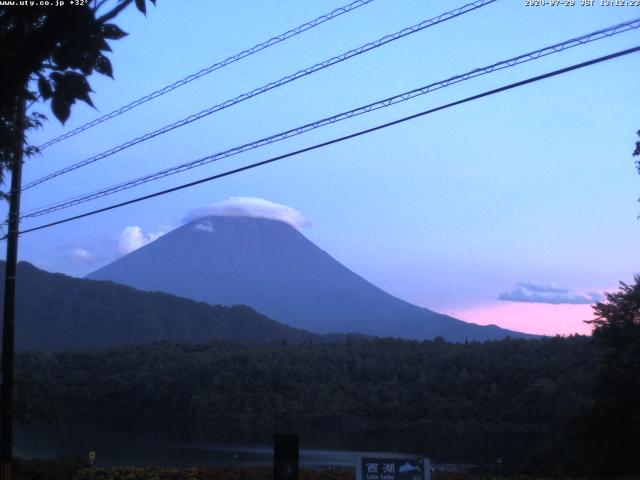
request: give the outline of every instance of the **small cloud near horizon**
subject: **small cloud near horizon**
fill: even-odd
[[[544,285],[531,282],[519,282],[512,290],[499,294],[498,299],[503,301],[533,303],[540,303],[556,305],[563,304],[572,304],[576,305],[583,304],[593,304],[604,299],[603,295],[593,292],[578,293],[567,288],[562,288],[552,285]]]
[[[68,257],[73,263],[81,265],[85,265],[94,263],[98,261],[98,257],[93,253],[87,249],[78,247],[73,249],[68,253]]]
[[[148,244],[157,239],[165,233],[161,231],[157,232],[145,232],[138,226],[128,226],[122,230],[118,239],[117,251],[120,256],[126,255]]]
[[[291,207],[256,197],[233,196],[224,201],[211,204],[207,206],[195,209],[189,212],[183,221],[189,223],[203,217],[212,216],[246,217],[261,218],[280,221],[288,224],[296,229],[300,229],[309,225],[309,221],[302,213]]]

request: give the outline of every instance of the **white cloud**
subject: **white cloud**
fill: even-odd
[[[501,293],[498,297],[499,300],[517,302],[556,304],[591,304],[604,300],[602,294],[592,292],[582,293],[572,291],[566,288],[561,288],[551,285],[543,285],[531,282],[520,282],[510,291]]]
[[[207,232],[212,233],[216,232],[213,226],[210,221],[206,220],[202,221],[202,222],[195,225],[194,230]]]
[[[121,255],[125,255],[139,248],[140,248],[162,236],[165,232],[159,232],[149,233],[145,232],[138,226],[127,226],[121,233],[118,240],[118,253]]]
[[[98,260],[95,254],[88,250],[83,248],[78,247],[71,250],[68,254],[68,256],[71,260],[73,262],[77,264],[90,264],[95,262]]]
[[[262,218],[281,221],[286,223],[297,229],[308,226],[310,222],[306,218],[303,214],[291,207],[284,205],[275,203],[261,198],[235,196],[223,201],[193,210],[183,219],[187,223],[206,216],[221,216],[244,217]],[[204,229],[204,222],[200,224]]]

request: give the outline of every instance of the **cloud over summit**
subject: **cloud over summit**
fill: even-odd
[[[266,200],[261,198],[253,197],[233,196],[224,201],[211,204],[201,208],[195,209],[188,213],[184,220],[185,224],[203,217],[212,216],[219,216],[242,217],[262,218],[280,221],[288,224],[297,229],[308,226],[310,222],[303,214],[291,207]]]
[[[556,305],[561,304],[591,304],[604,300],[601,294],[592,292],[582,293],[575,292],[566,288],[562,288],[551,285],[544,285],[531,282],[522,282],[517,284],[512,290],[501,293],[498,297],[499,300],[515,302],[538,303],[552,304]]]

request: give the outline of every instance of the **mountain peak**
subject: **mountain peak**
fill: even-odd
[[[193,218],[186,224],[87,276],[92,279],[110,280],[144,290],[161,291],[212,304],[232,305],[245,304],[270,317],[294,327],[317,333],[355,333],[416,339],[430,339],[439,336],[449,340],[483,340],[525,335],[493,327],[485,327],[464,322],[405,302],[383,291],[345,267],[311,242],[289,223],[279,218],[264,218],[253,215],[220,215],[214,211]]]
[[[211,214],[194,219],[187,223],[186,226],[192,226],[194,230],[206,231],[217,224],[238,225],[243,225],[247,226],[252,224],[273,223],[283,225],[289,228],[295,228],[289,223],[281,219],[247,215],[221,215]]]

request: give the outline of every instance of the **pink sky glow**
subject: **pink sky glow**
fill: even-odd
[[[584,304],[564,304],[558,305],[538,303],[505,302],[501,301],[489,305],[454,311],[454,316],[462,320],[482,325],[494,324],[504,328],[528,333],[550,335],[590,334],[592,326],[583,322],[585,320],[593,318],[592,306]]]

